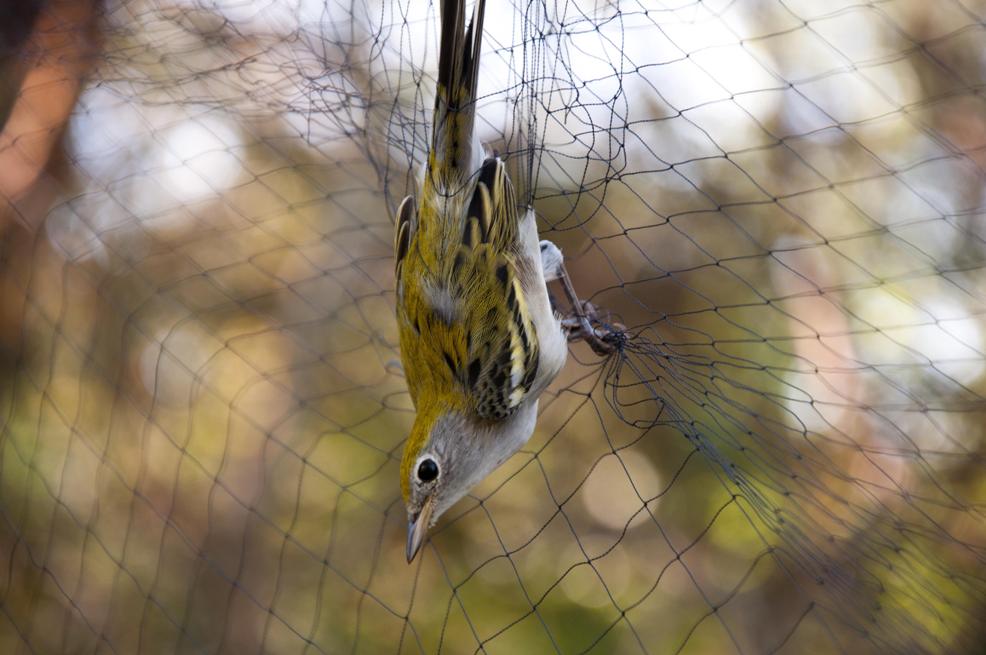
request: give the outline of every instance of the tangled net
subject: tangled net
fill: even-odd
[[[619,352],[602,360],[581,343],[542,401],[538,428],[530,443],[445,516],[412,567],[404,561],[405,517],[396,473],[413,412],[397,359],[391,251],[393,208],[413,184],[426,152],[437,54],[437,6],[425,0],[54,0],[10,15],[0,44],[0,198],[0,581],[0,651],[15,653],[864,653],[975,653],[986,638],[986,403],[985,4],[977,0],[716,0],[512,2],[488,11],[478,123],[539,215],[542,235],[561,245],[578,289],[621,331]]]

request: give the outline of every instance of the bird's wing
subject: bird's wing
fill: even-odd
[[[464,383],[471,391],[476,412],[481,418],[500,419],[508,417],[523,400],[534,381],[538,369],[539,351],[535,328],[530,318],[526,302],[516,275],[513,258],[505,255],[495,256],[487,245],[474,250],[470,262],[464,265],[472,267],[472,273],[464,277],[465,293],[483,294],[489,301],[476,305],[468,317],[467,354]]]
[[[518,217],[513,192],[499,159],[489,158],[484,164],[466,209],[462,239],[450,245],[447,254],[426,265],[416,242],[412,201],[405,201],[399,210],[396,243],[398,283],[398,319],[402,327],[401,344],[410,391],[415,403],[420,388],[442,395],[456,385],[463,389],[468,405],[483,419],[494,420],[508,417],[522,401],[536,378],[539,359],[539,342],[519,277]],[[489,191],[501,185],[494,195]]]
[[[398,207],[395,224],[395,240],[394,244],[395,262],[395,277],[399,285],[402,278],[402,272],[404,261],[407,255],[414,232],[416,217],[416,210],[414,197],[410,195],[404,198]]]
[[[466,212],[467,224],[466,230],[469,230],[468,221],[476,218],[482,221],[484,239],[495,251],[513,253],[519,250],[519,215],[513,186],[506,171],[505,163],[499,157],[489,157],[483,163],[479,172],[475,190],[469,207]],[[479,188],[485,188],[487,195],[480,195]],[[478,206],[488,198],[488,206]]]
[[[538,339],[527,302],[517,275],[518,219],[513,190],[499,158],[489,158],[483,165],[467,210],[462,244],[454,256],[447,280],[458,287],[451,290],[469,310],[463,317],[466,331],[459,381],[471,392],[477,414],[485,419],[501,419],[511,414],[524,398],[536,376],[539,358]]]

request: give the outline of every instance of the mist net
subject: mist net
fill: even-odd
[[[572,343],[568,365],[541,400],[538,428],[527,445],[444,516],[414,564],[404,562],[405,519],[397,463],[414,414],[398,358],[393,289],[393,209],[414,186],[427,152],[437,59],[438,4],[424,0],[53,0],[10,17],[0,60],[0,192],[0,651],[15,653],[974,653],[986,639],[986,208],[986,3],[981,0],[724,0],[489,2],[477,119],[488,148],[506,158],[520,195],[537,210],[540,232],[563,249],[576,286],[609,324],[625,326],[618,351],[607,359]]]

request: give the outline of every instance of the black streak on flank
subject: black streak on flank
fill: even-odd
[[[471,361],[468,367],[468,386],[471,388],[476,386],[481,370],[481,363],[478,358]]]
[[[533,361],[529,367],[527,373],[522,381],[522,385],[525,391],[528,391],[532,385],[537,371],[539,367],[539,357],[537,353],[534,353]]]
[[[507,264],[504,263],[497,266],[495,273],[497,278],[502,285],[506,286],[508,277]]]
[[[474,225],[477,232],[476,238],[471,238],[469,245],[474,245],[480,242],[487,242],[487,236],[484,229],[485,220],[483,218],[486,212],[483,200],[483,193],[481,188],[477,187],[476,192],[475,190],[468,212],[470,227]]]
[[[506,385],[507,373],[505,369],[501,368],[495,375],[493,379],[493,385],[497,388],[502,388]]]

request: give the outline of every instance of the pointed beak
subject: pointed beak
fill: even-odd
[[[419,514],[409,521],[406,552],[407,562],[411,563],[415,556],[423,544],[427,533],[434,507],[433,497],[429,497],[425,502]]]

